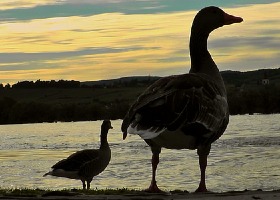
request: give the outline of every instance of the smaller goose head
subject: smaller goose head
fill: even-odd
[[[101,131],[103,132],[107,132],[110,130],[108,129],[113,129],[112,124],[111,126],[111,121],[109,120],[104,120],[101,126]]]
[[[200,10],[195,17],[193,22],[192,29],[193,30],[198,30],[201,32],[205,32],[203,33],[208,34],[214,30],[225,25],[229,25],[235,23],[239,23],[243,21],[242,17],[237,17],[226,13],[221,9],[217,7],[213,6],[209,6],[211,7],[206,7]]]
[[[113,127],[111,125],[111,121],[109,120],[104,120],[101,126],[101,130],[100,139],[101,142],[100,149],[108,149],[109,145],[108,144],[107,137],[109,130],[109,129],[113,129]]]

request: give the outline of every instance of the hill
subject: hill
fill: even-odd
[[[230,85],[239,86],[246,84],[247,85],[259,85],[261,84],[261,80],[266,79],[270,80],[269,81],[269,84],[276,85],[280,85],[280,68],[276,69],[263,69],[252,71],[245,72],[233,71],[225,71],[221,72],[223,78],[226,85]]]
[[[103,80],[95,81],[91,81],[81,82],[81,86],[97,87],[100,86],[104,87],[104,86],[108,87],[121,86],[130,86],[141,85],[145,85],[150,84],[162,77],[152,76],[133,76],[131,77],[124,77],[115,79]]]
[[[252,71],[243,72],[237,71],[222,71],[221,74],[223,78],[226,85],[239,87],[243,85],[248,85],[255,86],[260,85],[262,80],[265,79],[269,79],[269,84],[276,85],[280,85],[280,68],[276,69],[263,69]],[[114,79],[95,81],[91,81],[81,82],[81,85],[93,87],[103,86],[112,87],[130,86],[141,85],[148,85],[162,77],[156,76],[133,76],[131,77],[125,77]]]

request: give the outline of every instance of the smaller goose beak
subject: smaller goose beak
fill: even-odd
[[[230,15],[226,13],[224,13],[224,25],[229,25],[235,23],[239,23],[243,21],[244,20],[240,17],[238,17],[231,15]]]

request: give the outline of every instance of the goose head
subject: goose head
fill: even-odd
[[[191,31],[189,47],[190,47],[191,66],[190,73],[203,73],[208,75],[219,81],[220,85],[224,85],[223,81],[219,73],[218,69],[207,48],[207,42],[209,34],[214,30],[225,25],[228,25],[241,22],[244,20],[240,17],[237,17],[226,13],[221,9],[215,6],[211,6],[202,9],[198,12],[193,21]]]
[[[111,121],[109,120],[104,120],[101,126],[101,132],[104,133],[102,132],[107,132],[110,130],[108,129],[113,129],[112,124],[111,126]]]
[[[206,7],[200,10],[195,17],[193,21],[192,30],[192,31],[196,31],[197,30],[203,34],[203,33],[208,35],[211,32],[216,29],[225,25],[229,25],[235,23],[239,23],[243,21],[242,17],[237,17],[226,13],[221,9],[217,7],[213,6],[209,6],[211,7]]]

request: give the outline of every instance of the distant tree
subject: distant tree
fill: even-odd
[[[34,85],[33,81],[22,81],[17,83],[13,85],[12,84],[12,88],[33,88],[34,86]]]
[[[80,83],[79,81],[69,80],[71,81],[65,80],[61,80],[57,81],[53,80],[49,81],[43,81],[39,79],[40,80],[34,81],[36,82],[30,81],[22,81],[17,83],[12,86],[14,88],[78,88],[80,87]]]
[[[11,87],[11,86],[8,82],[5,86],[5,89],[10,89]]]

